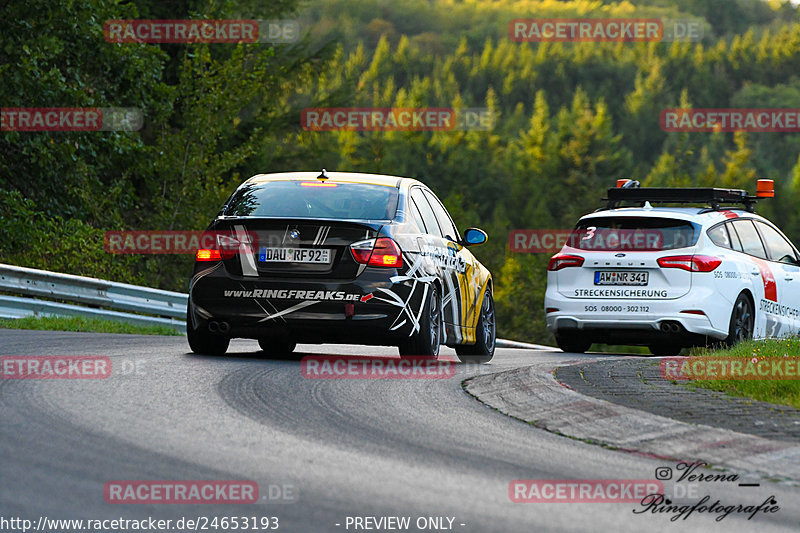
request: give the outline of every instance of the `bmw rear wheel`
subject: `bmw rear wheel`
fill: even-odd
[[[258,343],[263,352],[274,357],[289,357],[296,347],[296,342],[284,337],[258,337]]]
[[[436,286],[432,283],[419,321],[419,331],[399,345],[400,356],[438,356],[442,337],[442,313],[441,300]]]
[[[484,363],[490,361],[493,357],[495,349],[496,339],[496,318],[493,297],[491,290],[488,286],[485,293],[481,310],[476,327],[476,343],[473,345],[460,345],[455,348],[460,360],[465,363]]]

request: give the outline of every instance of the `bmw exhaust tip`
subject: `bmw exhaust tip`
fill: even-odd
[[[231,327],[229,323],[224,321],[212,321],[214,320],[208,322],[208,328],[209,332],[217,334],[226,334],[230,331]]]

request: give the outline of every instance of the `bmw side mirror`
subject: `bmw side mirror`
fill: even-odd
[[[467,246],[479,245],[484,243],[488,240],[488,236],[486,232],[480,229],[470,227],[472,228],[467,228],[464,232],[463,243]]]

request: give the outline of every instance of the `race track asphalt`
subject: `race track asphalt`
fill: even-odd
[[[669,514],[633,513],[642,507],[636,503],[513,503],[509,497],[509,483],[519,479],[651,479],[663,460],[612,450],[553,434],[504,415],[475,400],[462,390],[462,381],[477,374],[494,373],[540,362],[571,362],[611,357],[598,354],[574,355],[542,350],[499,349],[492,363],[484,365],[456,365],[455,376],[444,379],[306,379],[297,360],[272,360],[259,351],[256,341],[236,340],[224,358],[189,354],[185,338],[39,331],[0,330],[0,355],[97,355],[110,357],[113,369],[108,379],[0,380],[0,517],[65,519],[146,518],[168,519],[235,516],[278,517],[281,532],[366,531],[348,525],[348,517],[410,516],[410,531],[509,532],[560,531],[797,531],[800,523],[800,488],[767,481],[749,492],[725,482],[706,489],[727,504],[756,505],[773,495],[782,509],[776,513],[752,518],[734,513],[717,523],[718,515],[698,514],[671,523]],[[249,480],[257,482],[264,502],[253,504],[114,504],[104,500],[104,485],[116,480]],[[395,349],[357,346],[299,345],[300,355],[325,354],[394,357]],[[420,517],[452,517],[452,529],[416,528]]]

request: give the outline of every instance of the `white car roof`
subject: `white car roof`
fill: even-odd
[[[688,221],[700,224],[704,226],[710,226],[723,221],[735,218],[750,218],[770,222],[765,218],[741,208],[735,208],[715,210],[699,207],[656,207],[651,208],[641,207],[629,207],[600,210],[583,216],[580,220],[585,220],[593,218],[614,217],[640,217],[669,218]]]

